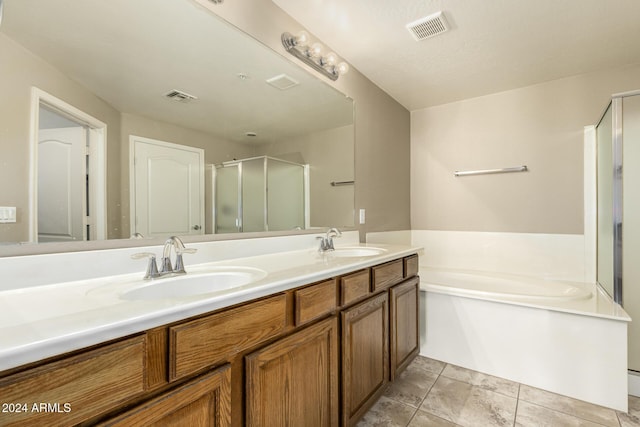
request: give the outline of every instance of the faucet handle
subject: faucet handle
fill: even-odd
[[[146,272],[144,278],[146,280],[157,278],[160,275],[157,268],[156,260],[156,256],[154,253],[146,252],[142,252],[131,255],[131,259],[138,259],[147,258],[149,259]]]
[[[180,255],[181,254],[193,254],[197,252],[197,249],[195,248],[188,248],[184,247],[181,249],[176,249],[176,253]]]
[[[188,248],[184,247],[181,249],[176,249],[176,260],[175,264],[174,273],[179,274],[186,274],[182,254],[193,254],[197,252],[197,249],[193,248]]]

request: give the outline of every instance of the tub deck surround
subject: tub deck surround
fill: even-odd
[[[318,254],[315,235],[306,238],[306,249],[276,252],[198,264],[186,260],[187,273],[195,275],[212,267],[249,267],[262,270],[267,273],[261,280],[224,292],[183,298],[133,301],[121,299],[120,295],[131,287],[131,279],[140,283],[144,272],[144,263],[138,263],[138,272],[105,277],[29,286],[0,292],[0,371],[93,345],[222,308],[385,262],[418,252],[419,248],[395,245],[374,245],[385,250],[380,254],[371,256],[335,257],[330,253]],[[190,246],[209,252],[225,253],[225,242],[209,242]],[[336,247],[368,247],[357,243],[357,232],[352,232],[344,240],[336,241]],[[90,254],[57,254],[56,261],[63,255],[87,258]],[[252,252],[250,239],[243,241],[248,253]],[[285,243],[279,242],[271,251],[286,247]],[[47,263],[42,260],[36,260],[41,265]],[[237,248],[236,240],[230,245]],[[121,258],[124,254],[113,254]]]
[[[421,290],[429,292],[523,306],[626,322],[632,320],[622,307],[616,303],[595,283],[576,282],[505,273],[428,267],[420,267]]]
[[[416,245],[424,248],[424,255],[421,259],[421,264],[428,267],[474,270],[482,270],[492,272],[500,272],[581,282],[591,282],[595,280],[590,274],[585,262],[591,259],[586,252],[584,235],[495,232],[425,230],[406,230],[402,231],[371,233],[367,234],[367,242],[373,244],[380,243]]]

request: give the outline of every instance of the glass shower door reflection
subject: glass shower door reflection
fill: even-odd
[[[216,220],[216,233],[236,233],[242,231],[242,226],[240,218],[240,214],[241,210],[239,193],[240,183],[240,165],[233,165],[231,166],[218,168],[216,171],[216,200],[215,204]]]
[[[270,158],[269,157],[267,171],[267,215],[268,229],[271,231],[279,231],[305,228],[305,205],[304,182],[304,166]]]

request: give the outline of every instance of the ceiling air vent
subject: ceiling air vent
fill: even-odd
[[[168,92],[164,95],[164,96],[170,99],[180,102],[186,103],[199,99],[195,96],[187,93],[179,90],[172,90]]]
[[[273,77],[265,81],[269,84],[281,90],[285,90],[293,87],[298,85],[300,83],[289,76],[285,74],[281,74]]]
[[[407,24],[406,27],[417,42],[445,32],[449,29],[448,24],[442,11],[436,13]]]

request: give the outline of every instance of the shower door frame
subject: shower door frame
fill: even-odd
[[[611,172],[613,175],[612,198],[613,220],[613,249],[613,300],[617,303],[624,307],[623,276],[623,163],[623,99],[627,97],[640,95],[640,91],[632,91],[612,95],[611,103],[612,149],[612,159]],[[597,123],[596,128],[600,125],[605,117],[609,104]]]

